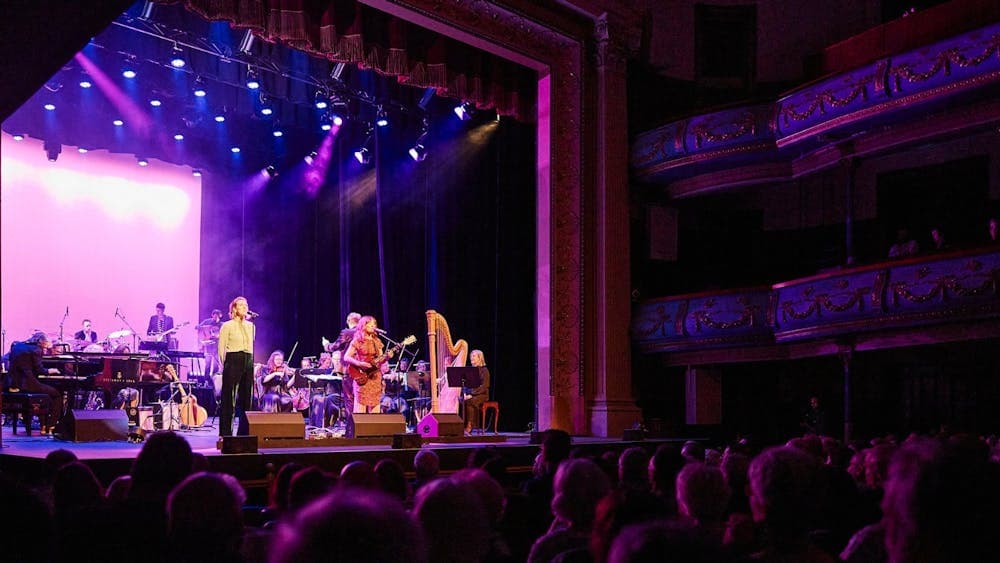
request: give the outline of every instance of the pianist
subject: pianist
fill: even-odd
[[[10,370],[9,391],[15,391],[47,394],[50,398],[52,403],[46,420],[40,420],[42,434],[51,434],[54,427],[63,409],[62,393],[53,387],[40,383],[36,376],[47,374],[59,374],[58,370],[54,368],[45,368],[42,363],[43,352],[52,346],[51,342],[45,332],[35,332],[29,340],[24,342],[13,342],[10,353]],[[25,422],[30,425],[30,420]]]

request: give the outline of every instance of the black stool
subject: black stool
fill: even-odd
[[[31,436],[31,421],[33,416],[38,416],[43,426],[51,408],[51,398],[45,393],[13,392],[3,392],[2,401],[2,412],[11,417],[12,434],[16,435],[18,415],[23,418],[26,436]]]

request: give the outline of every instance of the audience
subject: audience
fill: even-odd
[[[552,492],[545,530],[535,530],[533,496],[505,486],[484,468],[494,463],[506,468],[503,448],[486,448],[469,457],[470,468],[439,478],[439,460],[432,450],[419,450],[412,463],[420,485],[412,498],[402,465],[386,458],[373,467],[359,459],[344,466],[339,479],[319,467],[291,462],[280,468],[270,484],[266,524],[252,517],[242,485],[230,475],[194,470],[210,460],[193,454],[183,436],[169,432],[151,434],[128,475],[115,479],[106,492],[90,468],[66,450],[52,452],[29,489],[0,477],[0,502],[17,509],[17,517],[3,528],[4,561],[124,561],[141,552],[144,562],[371,561],[512,563],[518,561],[572,563],[676,561],[789,561],[932,562],[993,560],[992,524],[1000,519],[1000,440],[942,431],[932,438],[910,435],[900,446],[892,435],[849,446],[829,437],[802,436],[758,453],[744,440],[719,449],[697,443],[660,445],[651,458],[643,447],[603,452],[589,446],[571,451],[567,433],[547,431],[529,491],[543,491],[548,475]]]

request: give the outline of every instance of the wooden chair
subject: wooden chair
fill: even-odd
[[[3,392],[2,403],[2,411],[11,419],[12,434],[17,435],[17,421],[19,416],[23,419],[26,435],[31,437],[31,422],[33,416],[38,416],[43,425],[51,408],[51,398],[45,393],[12,392]]]
[[[493,433],[497,434],[498,421],[499,417],[499,403],[496,401],[485,401],[481,406],[481,432],[485,433],[486,429],[488,426],[486,416],[489,410],[492,410],[494,415],[493,420]]]

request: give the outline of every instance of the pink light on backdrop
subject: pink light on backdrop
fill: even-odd
[[[191,176],[191,169],[151,160],[148,167],[137,167],[134,157],[93,150],[85,154],[64,150],[56,163],[47,162],[40,140],[28,138],[18,143],[5,133],[0,140],[0,200],[0,323],[6,332],[6,343],[26,337],[34,328],[56,333],[67,306],[71,312],[64,325],[64,336],[70,339],[85,317],[91,319],[100,338],[127,326],[113,315],[118,308],[137,331],[143,334],[156,302],[163,301],[176,323],[191,321],[191,326],[198,324],[201,203],[201,179]],[[183,350],[197,350],[197,334],[188,326],[177,333]]]
[[[330,162],[332,153],[333,143],[341,126],[333,126],[321,143],[320,147],[316,151],[317,155],[309,165],[305,167],[302,186],[309,195],[315,197],[318,193],[324,181]]]

